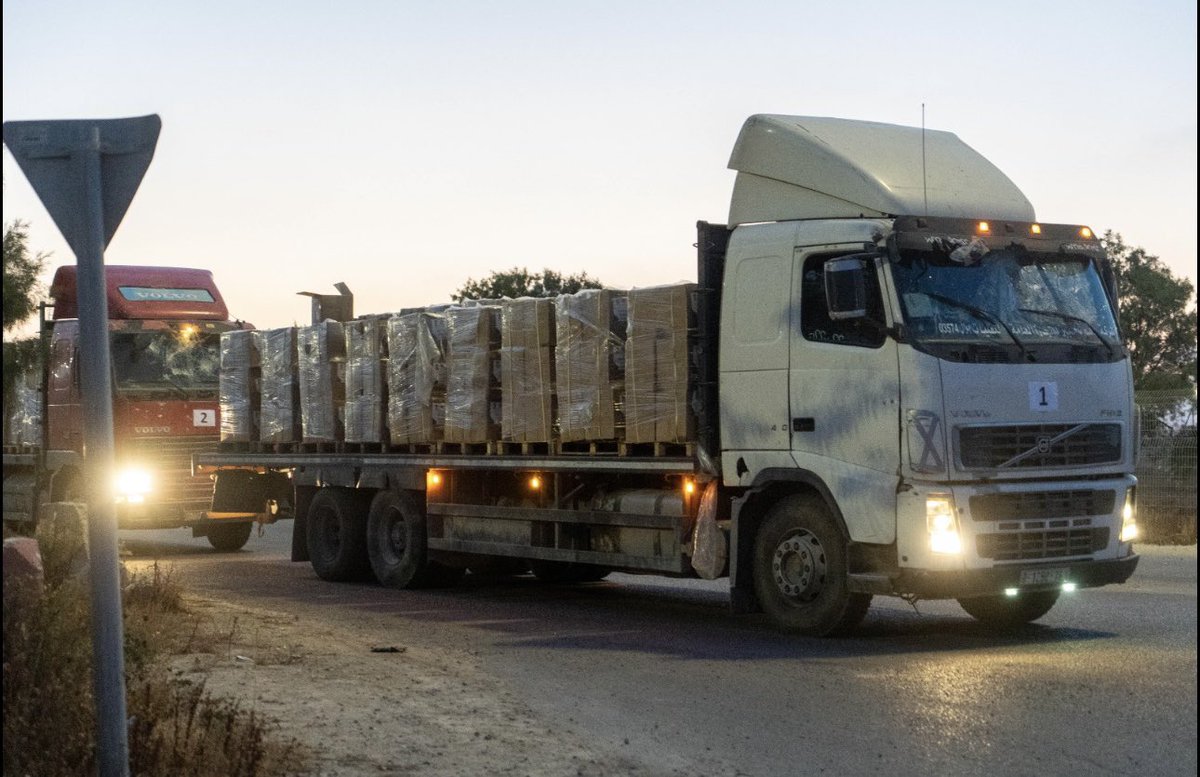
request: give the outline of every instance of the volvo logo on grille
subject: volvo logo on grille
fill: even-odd
[[[1048,453],[1051,450],[1052,438],[1047,435],[1037,437],[1036,446],[1038,452],[1044,454]]]

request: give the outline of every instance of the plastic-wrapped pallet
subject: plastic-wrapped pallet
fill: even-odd
[[[299,438],[299,386],[297,370],[296,329],[292,327],[267,330],[257,330],[253,332],[261,367],[260,390],[259,439],[264,442],[277,443],[297,442]]]
[[[453,307],[445,311],[449,344],[447,355],[447,385],[445,441],[455,443],[481,443],[498,439],[501,413],[499,378],[499,307],[482,305]]]
[[[388,399],[387,422],[391,444],[427,444],[440,441],[444,434],[446,390],[446,325],[443,315],[423,312],[412,312],[390,317],[387,322],[388,367],[387,371]]]
[[[631,443],[659,442],[664,443],[683,443],[692,439],[694,432],[694,417],[689,404],[689,332],[693,323],[692,302],[695,284],[680,283],[632,290],[628,294],[628,316],[626,349],[625,440]]]
[[[309,443],[326,443],[340,441],[343,437],[342,425],[345,395],[345,337],[342,323],[328,320],[310,326],[297,328],[297,341],[302,431],[302,441]]]
[[[571,295],[559,295],[555,301],[556,342],[555,347],[555,374],[559,435],[562,442],[616,440],[623,425],[624,343],[626,328],[626,292],[605,289],[587,289]]]
[[[221,333],[220,341],[219,406],[220,412],[220,441],[225,442],[251,442],[259,439],[258,418],[260,399],[259,394],[260,370],[256,333],[250,330],[235,330]]]
[[[542,298],[521,298],[504,301],[501,306],[501,391],[502,401],[501,422],[503,439],[515,442],[548,442],[552,439],[554,423],[554,300]]]
[[[387,332],[386,319],[377,316],[348,322],[344,325],[346,362],[345,383],[345,441],[349,443],[380,443],[385,441],[387,403],[385,393],[386,382],[384,378]]]

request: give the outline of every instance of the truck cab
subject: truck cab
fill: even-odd
[[[192,476],[191,455],[216,448],[220,427],[218,387],[220,333],[249,326],[229,319],[227,308],[209,270],[183,268],[109,265],[106,269],[108,319],[112,370],[119,526],[123,529],[189,527],[221,549],[240,547],[249,535],[249,521],[216,521],[208,511],[212,493],[211,478]],[[85,454],[79,368],[79,328],[76,266],[57,269],[50,288],[54,316],[43,326],[47,346],[44,377],[43,426],[44,451],[43,500],[64,501],[80,499],[84,492],[82,458]]]
[[[950,133],[838,119],[761,115],[746,121],[729,166],[738,171],[727,229],[717,231],[715,259],[723,263],[719,368],[721,472],[725,486],[736,491],[733,587],[750,593],[779,621],[818,633],[855,620],[873,592],[923,598],[957,597],[969,612],[989,620],[1026,621],[1044,614],[1063,590],[1124,581],[1136,566],[1133,392],[1129,361],[1118,330],[1112,273],[1097,237],[1085,226],[1040,223],[1022,193],[996,167]],[[849,581],[830,598],[838,568]],[[823,611],[813,603],[838,600]]]

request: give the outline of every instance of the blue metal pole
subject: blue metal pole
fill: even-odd
[[[84,183],[85,230],[77,252],[77,278],[79,317],[81,386],[83,395],[85,460],[88,508],[93,644],[93,673],[97,720],[97,751],[100,777],[129,777],[121,598],[114,479],[115,469],[112,384],[105,272],[103,258],[105,241],[101,177],[100,128],[92,126],[86,147],[75,155]]]

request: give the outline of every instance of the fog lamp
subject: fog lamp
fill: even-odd
[[[930,534],[930,546],[933,553],[946,554],[957,554],[961,552],[961,545],[954,508],[953,498],[947,494],[930,494],[926,499],[927,528]]]
[[[129,467],[118,472],[114,484],[115,499],[119,503],[139,504],[145,502],[147,495],[152,491],[152,476],[148,470],[138,467]]]
[[[1131,487],[1127,490],[1125,501],[1122,512],[1122,526],[1120,534],[1120,542],[1133,542],[1138,536],[1138,527],[1136,519],[1136,487]]]

